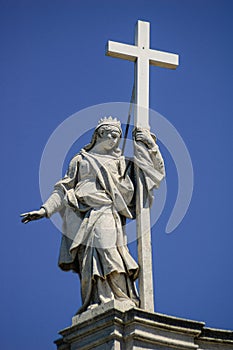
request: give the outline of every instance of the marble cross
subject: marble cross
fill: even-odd
[[[134,126],[143,128],[150,129],[149,122],[149,67],[150,65],[173,69],[177,69],[179,56],[175,54],[150,49],[150,22],[138,21],[136,25],[135,36],[135,45],[131,45],[112,41],[108,41],[107,46],[106,55],[135,62],[135,108],[134,117],[135,117]],[[140,307],[149,311],[154,312],[154,300],[153,289],[152,266],[151,242],[150,213],[148,203],[143,203],[143,191],[142,184],[138,175],[137,200],[137,227],[138,249],[138,260],[140,268],[139,282],[140,300]]]

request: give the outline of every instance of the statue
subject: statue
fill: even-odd
[[[131,302],[133,306],[139,306],[139,299],[134,282],[138,278],[139,266],[130,254],[128,249],[125,228],[126,219],[136,219],[136,198],[135,194],[137,186],[135,172],[135,168],[138,167],[143,184],[144,197],[152,204],[154,188],[158,188],[161,181],[165,177],[164,163],[154,136],[148,129],[135,128],[133,135],[135,146],[135,157],[134,161],[125,158],[122,154],[119,145],[122,134],[120,121],[111,117],[105,117],[100,120],[93,134],[91,142],[86,146],[71,160],[65,177],[55,184],[52,194],[39,210],[29,212],[21,214],[23,224],[45,217],[50,218],[55,212],[59,212],[63,220],[63,232],[59,260],[59,267],[65,271],[72,270],[79,274],[81,285],[82,305],[77,314],[113,299],[122,301],[127,300]]]

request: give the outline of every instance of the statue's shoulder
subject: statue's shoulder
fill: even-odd
[[[81,161],[82,160],[82,156],[81,153],[76,153],[78,154],[74,155],[70,162],[70,165],[74,165]]]
[[[71,177],[75,174],[79,164],[82,159],[82,155],[79,153],[77,153],[71,160],[69,164],[68,171],[69,176]]]

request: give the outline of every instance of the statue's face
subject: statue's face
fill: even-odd
[[[100,140],[101,146],[105,151],[109,151],[113,149],[119,145],[120,139],[120,133],[119,129],[115,127],[111,127],[106,130],[102,130],[101,132],[99,142]]]

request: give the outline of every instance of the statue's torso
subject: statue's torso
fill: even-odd
[[[78,200],[82,203],[87,205],[91,207],[97,207],[104,206],[112,204],[112,200],[109,192],[104,189],[99,179],[100,174],[104,177],[105,168],[113,177],[119,177],[119,161],[117,158],[109,156],[103,156],[95,154],[94,156],[99,165],[98,173],[92,166],[85,156],[82,159],[79,164],[78,182],[75,188],[75,194]]]

